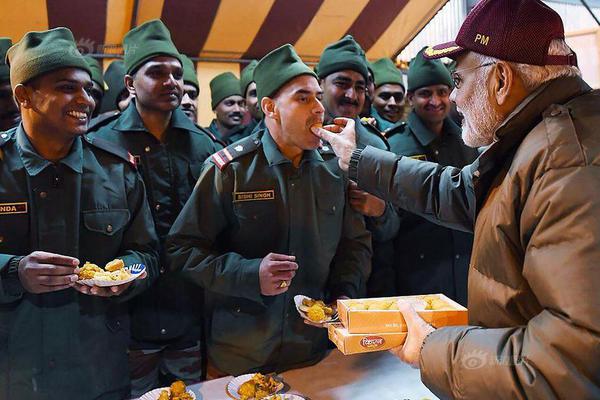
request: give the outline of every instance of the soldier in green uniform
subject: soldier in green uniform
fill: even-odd
[[[87,54],[84,58],[88,64],[92,74],[92,88],[90,93],[95,103],[94,109],[91,117],[95,117],[99,115],[102,101],[106,87],[107,87],[104,81],[102,72],[102,68],[98,60],[88,55]]]
[[[211,105],[216,117],[207,128],[217,139],[227,144],[231,144],[244,136],[244,129],[243,120],[246,109],[245,99],[240,89],[240,81],[232,72],[225,72],[214,77],[210,82],[211,98]]]
[[[195,67],[193,61],[186,56],[182,54],[181,57],[183,64],[184,73],[183,78],[183,95],[181,103],[181,109],[195,125],[197,122],[197,113],[199,90],[199,83]]]
[[[167,27],[159,20],[153,20],[139,26],[127,33],[124,39],[126,76],[126,87],[135,97],[124,112],[91,129],[89,136],[110,141],[128,150],[133,156],[146,185],[148,197],[161,246],[160,259],[160,275],[154,286],[131,304],[132,328],[132,340],[130,355],[132,374],[132,394],[137,396],[158,385],[161,374],[192,382],[200,379],[200,358],[198,320],[199,314],[197,296],[177,277],[165,275],[166,264],[163,244],[169,229],[191,193],[206,158],[221,148],[206,132],[194,125],[179,107],[183,92],[183,71],[180,54],[173,44]]]
[[[357,146],[362,147],[368,145],[389,151],[389,146],[379,130],[366,122],[360,120],[359,115],[364,105],[369,72],[366,58],[361,47],[349,34],[342,39],[327,46],[324,50],[317,65],[317,72],[323,92],[323,104],[326,111],[325,122],[329,123],[336,117],[353,118],[356,122]]]
[[[108,88],[106,91],[102,100],[100,112],[102,116],[108,112],[112,115],[121,112],[127,108],[132,97],[126,88],[124,83],[125,67],[122,60],[115,60],[109,65],[104,74],[104,80]]]
[[[251,62],[245,67],[241,74],[240,83],[241,94],[245,97],[246,107],[249,113],[251,119],[248,125],[246,125],[245,130],[244,137],[250,135],[263,117],[258,100],[256,86],[253,76],[254,71],[258,62],[256,59]]]
[[[366,121],[359,119],[359,114],[364,105],[369,72],[369,67],[362,48],[351,36],[347,35],[342,39],[326,47],[317,66],[317,72],[323,92],[323,102],[326,112],[325,120],[329,124],[335,117],[343,117],[355,120],[357,148],[363,148],[368,145],[385,150],[390,150],[387,141],[378,129]],[[384,201],[361,190],[351,181],[349,193],[351,206],[366,217],[367,226],[370,231],[374,233],[387,230],[394,230],[399,223],[397,211]],[[387,295],[390,291],[382,288],[389,285],[389,280],[379,274],[383,271],[390,269],[384,266],[390,262],[390,258],[393,254],[393,244],[380,238],[377,234],[373,234],[373,270],[374,278],[382,287],[374,291],[369,288],[369,295]]]
[[[450,109],[450,101],[449,96],[453,86],[451,75],[445,66],[438,60],[426,60],[420,51],[412,61],[408,73],[408,87],[407,98],[413,110],[410,114],[406,123],[398,123],[395,128],[389,129],[388,138],[392,151],[396,154],[434,162],[446,166],[452,166],[460,168],[473,162],[479,154],[477,150],[464,144],[461,137],[461,129],[448,116]],[[394,238],[395,255],[392,259],[395,277],[395,290],[397,294],[412,294],[443,293],[465,305],[467,301],[467,277],[473,238],[472,234],[450,229],[430,222],[423,218],[407,212],[401,212],[401,222],[395,231],[383,232],[384,238],[391,233]]]
[[[382,131],[387,138],[388,136],[388,131],[400,125],[404,111],[405,89],[401,72],[389,58],[382,58],[371,64],[374,73],[375,89],[371,111],[371,116],[375,119],[376,127]]]
[[[327,332],[304,323],[295,308],[293,298],[297,293],[330,302],[342,296],[353,297],[361,295],[370,267],[370,234],[365,228],[364,219],[346,204],[347,180],[329,148],[319,148],[320,140],[309,131],[311,126],[322,123],[325,111],[320,101],[322,93],[315,75],[299,58],[291,45],[284,45],[265,56],[258,64],[254,73],[266,127],[218,152],[209,159],[189,201],[173,226],[167,244],[171,265],[206,290],[207,304],[211,307],[208,319],[208,351],[211,364],[223,373],[236,375],[251,371],[280,371],[314,363],[322,358],[327,348]]]
[[[84,137],[94,103],[90,95],[92,85],[90,68],[77,50],[72,33],[65,27],[42,32],[29,32],[9,50],[7,59],[11,67],[11,83],[22,114],[22,124],[0,135],[0,327],[0,400],[101,399],[123,400],[129,394],[129,377],[127,365],[127,347],[129,339],[129,319],[125,302],[146,289],[158,273],[158,244],[143,184],[127,152],[109,143]],[[83,286],[77,283],[78,266],[87,260],[102,266],[116,258],[122,259],[126,265],[141,263],[146,266],[147,278],[108,288]]]
[[[20,122],[21,118],[17,105],[13,97],[12,89],[10,83],[10,74],[9,67],[5,61],[6,52],[12,45],[12,40],[9,38],[0,38],[0,131],[5,131],[15,126]]]

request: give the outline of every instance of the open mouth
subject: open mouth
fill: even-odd
[[[68,111],[67,114],[68,115],[80,121],[87,121],[88,117],[88,114],[84,112],[76,111],[72,110],[74,111]]]

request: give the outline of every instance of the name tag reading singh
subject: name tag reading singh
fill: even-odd
[[[28,203],[26,202],[20,202],[16,203],[0,203],[0,215],[11,214],[26,214],[28,211]]]
[[[274,190],[265,190],[263,191],[237,192],[233,193],[234,197],[233,201],[236,202],[252,201],[269,200],[274,200],[275,198]]]

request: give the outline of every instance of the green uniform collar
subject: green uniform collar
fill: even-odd
[[[148,132],[148,130],[145,126],[143,121],[135,105],[135,100],[132,100],[128,107],[124,110],[116,122],[113,128],[120,131],[141,131]],[[200,131],[178,107],[172,113],[169,128],[174,128],[191,131]]]
[[[371,106],[371,116],[376,120],[378,129],[383,132],[394,126],[396,123],[390,121],[386,119],[378,113],[377,109],[372,105]],[[397,121],[400,122],[402,121]]]
[[[16,140],[20,156],[28,175],[35,176],[53,163],[40,156],[34,148],[24,131],[22,125],[19,125],[16,132]],[[59,163],[63,164],[70,168],[77,173],[82,173],[83,157],[83,152],[82,148],[81,137],[77,136],[74,140],[70,152]]]
[[[287,159],[280,151],[276,143],[272,137],[268,129],[264,129],[261,140],[264,153],[267,160],[270,166],[287,163],[291,163],[291,160]],[[305,150],[300,164],[301,166],[303,162],[317,161],[323,162],[323,159],[317,150]]]
[[[414,111],[409,114],[407,121],[408,125],[421,145],[425,147],[431,144],[437,137],[437,136],[434,132],[430,131]],[[461,128],[453,122],[450,118],[446,117],[444,121],[443,130],[444,134],[448,134],[461,136]]]

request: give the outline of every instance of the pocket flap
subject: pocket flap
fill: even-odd
[[[109,210],[95,210],[83,211],[83,217],[84,225],[88,230],[104,234],[110,236],[123,229],[130,219],[130,212],[126,209],[113,209]]]

